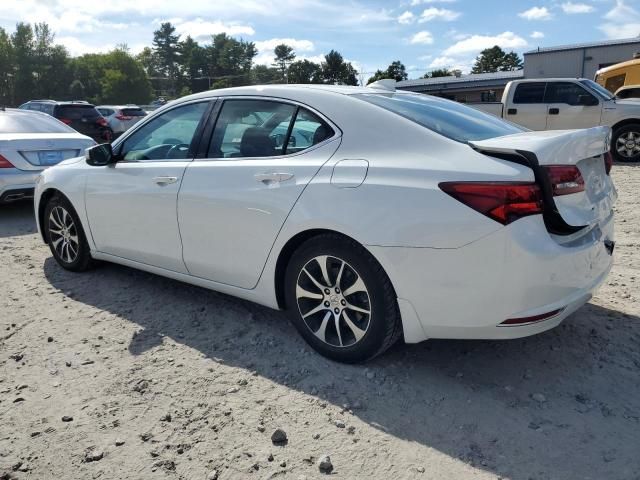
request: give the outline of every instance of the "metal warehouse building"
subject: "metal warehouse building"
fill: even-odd
[[[524,53],[524,74],[526,78],[557,77],[582,77],[593,79],[597,70],[611,65],[632,59],[634,54],[640,51],[640,37],[630,39],[618,40],[552,47],[541,48]]]
[[[573,78],[582,77],[593,79],[598,69],[631,59],[636,52],[640,52],[640,36],[636,38],[540,48],[524,53],[524,70],[491,73],[409,80],[398,82],[396,88],[439,96],[462,102],[483,102],[500,100],[503,91],[508,82],[515,79],[530,78],[566,77]]]

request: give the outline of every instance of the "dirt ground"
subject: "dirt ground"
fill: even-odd
[[[509,341],[430,341],[414,346],[401,345],[365,366],[347,366],[327,361],[309,349],[282,314],[230,297],[115,265],[104,265],[86,274],[72,274],[59,268],[36,234],[30,203],[0,208],[0,479],[322,479],[317,460],[329,454],[335,479],[640,479],[640,166],[614,166],[614,177],[619,192],[615,267],[597,297],[554,330],[532,338]],[[273,445],[270,435],[281,427],[289,439],[284,445]]]

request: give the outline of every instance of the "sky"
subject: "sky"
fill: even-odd
[[[318,61],[332,49],[337,50],[367,78],[378,68],[383,69],[394,60],[401,60],[407,67],[410,79],[436,68],[458,68],[467,74],[480,50],[496,45],[520,53],[539,47],[640,36],[640,0],[389,0],[182,0],[0,0],[0,26],[12,33],[17,22],[47,22],[55,32],[56,42],[65,45],[72,55],[107,51],[125,42],[134,54],[152,42],[153,33],[163,21],[171,21],[182,36],[190,35],[200,42],[208,43],[211,34],[226,32],[232,36],[255,42],[259,52],[256,63],[271,64],[274,45],[284,42],[294,47],[298,57]]]

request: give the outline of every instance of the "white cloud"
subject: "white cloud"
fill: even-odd
[[[604,18],[606,22],[598,27],[610,39],[635,37],[640,35],[640,13],[632,7],[628,5],[622,0],[617,0],[616,5],[609,11],[605,14]]]
[[[446,3],[454,3],[458,0],[411,0],[411,6],[416,6],[422,4]]]
[[[515,49],[526,47],[527,43],[525,39],[509,31],[493,36],[485,35],[474,35],[458,42],[445,49],[443,54],[447,56],[457,55],[461,55],[478,52],[484,49],[497,45],[502,48]]]
[[[429,64],[429,68],[448,68],[455,64],[455,63],[459,61],[455,59],[450,57],[444,56],[440,56],[442,57],[437,57]]]
[[[453,21],[457,19],[462,13],[454,11],[447,9],[442,9],[434,7],[431,7],[424,10],[420,16],[419,22],[421,23],[428,22],[434,20]]]
[[[535,7],[535,6],[531,8],[518,14],[518,16],[527,20],[548,20],[552,18],[551,12],[545,7]]]
[[[176,28],[176,33],[182,36],[190,36],[197,40],[209,41],[212,35],[224,32],[232,36],[240,36],[244,35],[251,36],[255,34],[255,30],[251,26],[238,24],[228,24],[218,21],[207,21],[200,18],[193,20],[185,21],[179,18],[169,20]]]
[[[415,20],[415,16],[412,12],[408,11],[405,11],[405,12],[400,15],[399,15],[397,19],[400,24],[411,24]]]
[[[430,32],[426,31],[421,31],[413,35],[409,41],[412,44],[432,44],[434,40],[432,35]]]
[[[530,36],[531,38],[536,39],[540,39],[545,37],[544,33],[539,31],[533,31]]]
[[[583,3],[574,3],[570,1],[561,4],[562,11],[567,14],[580,14],[593,12],[595,10],[593,6]]]
[[[258,51],[258,55],[254,58],[254,63],[264,65],[270,65],[274,63],[274,50],[277,45],[284,44],[291,46],[294,50],[296,54],[296,61],[306,59],[318,63],[324,60],[324,55],[306,56],[302,52],[312,52],[315,47],[312,41],[302,39],[284,38],[274,38],[267,40],[254,42]]]

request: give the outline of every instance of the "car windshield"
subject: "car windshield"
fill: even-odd
[[[586,79],[584,80],[580,80],[580,84],[581,83],[597,93],[600,96],[606,100],[611,100],[615,98],[613,94],[599,84],[591,80]]]
[[[46,115],[34,113],[26,113],[22,112],[13,114],[8,112],[0,112],[0,134],[9,133],[66,133],[75,132],[74,130],[52,117]]]
[[[406,118],[448,138],[464,143],[475,140],[480,140],[523,132],[524,129],[504,121],[496,117],[456,102],[422,94],[401,93],[377,94],[354,94],[355,97],[373,104]]]

